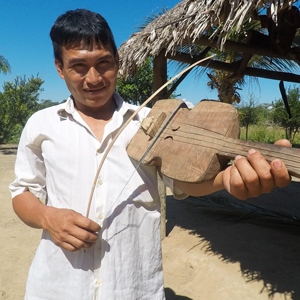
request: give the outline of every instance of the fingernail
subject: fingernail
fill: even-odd
[[[242,158],[242,156],[241,155],[237,155],[235,158],[235,160],[238,160]]]
[[[253,154],[257,152],[255,149],[250,149],[248,152],[249,155]]]
[[[276,169],[281,169],[282,167],[282,162],[278,160],[276,160],[272,162],[273,167]]]

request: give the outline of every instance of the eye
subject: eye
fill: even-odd
[[[105,60],[101,60],[100,63],[100,64],[104,65],[102,64],[106,64],[110,63],[110,61],[106,59]]]
[[[76,72],[82,74],[86,73],[88,69],[88,68],[85,64],[81,63],[74,63],[76,64],[72,65],[72,69]]]
[[[107,59],[102,59],[104,60],[100,60],[97,65],[97,70],[100,74],[104,74],[107,71],[112,68],[114,64],[113,60]]]
[[[73,68],[77,68],[84,67],[84,64],[82,63],[77,63],[73,65]]]

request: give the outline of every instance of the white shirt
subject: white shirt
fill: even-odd
[[[93,198],[89,217],[102,227],[101,234],[95,245],[91,249],[69,252],[56,245],[47,231],[43,231],[42,237],[29,272],[26,288],[25,300],[89,300],[93,299],[118,300],[165,299],[164,294],[160,234],[160,202],[157,188],[156,167],[142,166],[134,173],[136,163],[127,156],[126,148],[139,127],[141,121],[148,113],[150,109],[144,108],[129,124],[118,138],[108,155],[101,170]],[[124,102],[118,94],[113,94],[117,107],[112,119],[105,127],[103,139],[100,143],[96,137],[74,108],[73,100],[69,98],[67,102],[35,113],[29,120],[25,127],[20,140],[15,169],[16,179],[9,187],[13,197],[28,190],[37,197],[46,200],[47,205],[59,208],[69,208],[85,215],[93,180],[104,152],[118,130],[137,107]]]

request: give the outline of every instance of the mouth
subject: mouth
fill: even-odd
[[[102,92],[102,91],[106,86],[107,85],[103,85],[103,86],[95,88],[84,88],[83,90],[87,93],[91,95],[97,94],[101,92]]]
[[[104,84],[101,86],[89,88],[89,87],[83,89],[85,92],[91,95],[94,95],[99,93],[103,91],[102,90],[106,87],[106,84]]]

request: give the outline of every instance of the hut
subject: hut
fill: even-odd
[[[238,52],[245,54],[257,55],[275,58],[290,60],[300,65],[300,55],[298,47],[290,47],[284,52],[265,45],[235,42],[227,38],[232,31],[238,32],[242,30],[244,22],[252,18],[257,18],[262,10],[281,32],[288,30],[280,22],[279,16],[282,11],[289,10],[300,1],[290,0],[274,0],[270,1],[262,0],[184,0],[148,24],[143,30],[135,33],[119,47],[120,63],[120,75],[126,77],[131,77],[149,56],[153,57],[153,87],[154,91],[167,81],[167,59],[184,63],[191,64],[204,57],[211,48],[222,50]],[[291,73],[264,69],[246,67],[243,75],[300,83],[300,75]],[[233,73],[237,70],[237,64],[229,63],[214,59],[208,62],[202,62],[201,66]],[[194,45],[202,46],[203,52],[195,55],[191,52]],[[168,92],[165,88],[156,98],[168,98],[172,91]],[[300,25],[300,16],[298,25],[294,25],[297,29]],[[181,82],[182,78],[177,84]]]

